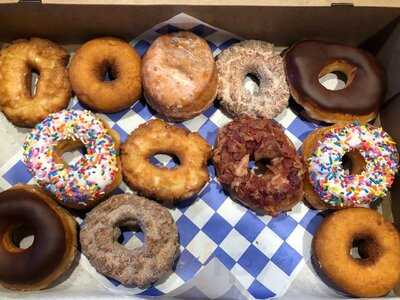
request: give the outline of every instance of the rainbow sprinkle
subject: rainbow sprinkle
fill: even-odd
[[[333,206],[345,207],[346,206],[362,206],[385,196],[394,180],[398,165],[399,157],[395,143],[389,135],[380,128],[369,125],[361,125],[356,122],[340,128],[334,128],[329,131],[319,143],[314,153],[308,159],[308,165],[310,180],[315,191],[323,201]],[[361,174],[353,175],[342,168],[342,158],[347,152],[357,149],[366,161],[366,168]]]
[[[38,184],[52,193],[60,200],[66,203],[71,202],[86,205],[88,201],[101,197],[104,193],[105,188],[114,181],[118,170],[117,152],[114,141],[101,121],[90,111],[64,110],[59,112],[51,114],[34,128],[32,132],[28,135],[23,146],[23,160],[29,170],[33,175]],[[54,161],[55,146],[62,140],[80,140],[87,150],[86,154],[77,161],[68,165]]]

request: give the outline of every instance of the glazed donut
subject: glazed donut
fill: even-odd
[[[123,284],[137,286],[142,288],[149,284],[153,283],[165,276],[170,272],[179,252],[178,232],[172,217],[168,210],[155,202],[132,194],[121,194],[112,197],[100,204],[87,214],[80,232],[81,250],[98,272],[117,280]],[[144,234],[144,243],[142,247],[131,250],[119,244],[117,240],[120,235],[119,226],[139,226]]]
[[[140,76],[141,60],[135,49],[125,42],[119,39],[111,37],[104,37],[91,40],[87,42],[78,49],[72,59],[69,68],[69,74],[72,88],[79,100],[92,109],[97,111],[110,113],[119,111],[129,107],[141,96],[141,80]],[[112,77],[110,81],[103,80],[108,70]]]
[[[314,237],[312,246],[315,265],[339,289],[353,296],[371,298],[383,296],[392,290],[400,280],[400,242],[399,233],[395,227],[374,210],[365,208],[350,208],[337,211],[325,218]],[[358,246],[360,259],[353,258],[350,252],[353,246]]]
[[[266,42],[255,40],[248,40],[233,45],[221,52],[217,59],[218,81],[218,97],[222,105],[229,114],[236,116],[243,114],[253,117],[259,117],[272,118],[279,114],[287,107],[290,94],[288,86],[286,82],[282,58],[274,52],[274,46]],[[250,74],[256,76],[260,82],[258,90],[253,94],[244,87],[244,79]]]
[[[305,184],[305,199],[313,206],[318,209],[331,208],[338,208],[368,205],[372,202],[385,196],[394,180],[398,165],[399,157],[395,143],[389,135],[380,128],[368,124],[364,125],[355,122],[346,124],[339,124],[319,130],[307,137],[303,145],[303,155],[308,167],[308,176],[305,180],[310,182]],[[352,162],[352,168],[348,172],[343,166],[343,158],[346,153],[350,153],[349,158]]]
[[[64,49],[52,42],[48,40],[37,38],[32,38],[28,40],[22,39],[15,41],[0,51],[0,108],[10,122],[17,126],[32,127],[41,121],[49,114],[66,108],[69,102],[71,95],[71,90],[66,67],[69,57],[68,53]],[[39,79],[37,83],[35,95],[31,95],[31,75],[32,71],[39,73]]]
[[[60,207],[45,193],[36,187],[28,185],[16,185],[16,186],[0,193],[0,285],[12,290],[29,291],[45,289],[53,285],[63,275],[71,269],[77,253],[77,235],[76,224],[72,216],[65,210]],[[26,233],[34,235],[33,245],[25,249],[19,247],[18,235],[23,229]]]
[[[357,120],[361,122],[366,122],[375,118],[379,109],[385,93],[385,72],[372,55],[360,49],[347,46],[319,41],[306,40],[295,44],[284,54],[286,77],[294,100],[303,107],[310,117],[314,119],[332,123]],[[347,80],[345,88],[340,90],[329,90],[319,83],[319,78],[334,71],[345,73]]]
[[[123,176],[128,185],[133,189],[138,191],[149,198],[155,198],[165,204],[172,204],[172,202],[179,201],[190,197],[199,192],[209,179],[207,166],[207,162],[211,155],[211,148],[203,138],[198,133],[192,133],[185,129],[172,126],[159,119],[155,119],[141,125],[129,135],[126,141],[121,147],[121,159]],[[160,153],[176,155],[180,161],[180,165],[173,169],[163,168],[155,166],[149,162],[150,157]]]
[[[194,34],[189,32],[178,32],[160,36],[155,40],[147,51],[143,59],[143,66],[142,73],[144,93],[146,99],[150,106],[166,118],[170,120],[179,121],[190,119],[207,109],[212,103],[216,95],[217,85],[217,73],[215,64],[212,53],[206,41]]]
[[[28,135],[23,146],[23,161],[39,185],[54,195],[61,204],[71,208],[80,209],[88,209],[92,207],[118,186],[121,181],[122,177],[118,153],[119,147],[119,135],[89,111],[64,110],[50,115],[35,127],[33,131]],[[66,164],[61,154],[81,147],[85,148],[86,154],[73,163]]]
[[[233,198],[238,200],[258,213],[267,214],[274,216],[281,212],[289,210],[303,198],[303,165],[297,154],[292,142],[287,138],[279,124],[272,120],[263,118],[255,118],[244,116],[237,118],[219,130],[213,156],[213,161],[215,165],[219,182],[228,190]],[[248,168],[249,160],[261,161],[270,160],[264,173],[260,176]]]

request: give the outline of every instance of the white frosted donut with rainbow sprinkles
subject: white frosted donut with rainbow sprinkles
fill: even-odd
[[[322,140],[320,140],[314,152],[308,159],[308,168],[310,181],[315,191],[319,196],[321,200],[328,204],[336,207],[363,206],[385,196],[394,179],[397,170],[399,158],[395,143],[391,137],[380,128],[369,125],[360,125],[357,123],[351,123],[346,125],[333,128],[326,133]],[[358,150],[366,162],[364,170],[359,174],[351,174],[342,167],[342,162],[343,156],[352,150]]]
[[[102,121],[89,111],[66,110],[51,114],[35,127],[27,137],[23,146],[23,160],[29,170],[33,175],[38,184],[56,196],[57,200],[64,205],[75,208],[88,208],[92,206],[107,193],[119,177],[118,173],[120,173],[118,152],[119,142],[115,140]],[[57,147],[64,141],[68,143],[80,141],[86,150],[85,154],[76,161],[69,164],[65,163],[61,157],[62,151],[60,152]]]

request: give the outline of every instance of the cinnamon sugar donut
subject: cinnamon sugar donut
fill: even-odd
[[[349,208],[337,211],[325,218],[314,237],[312,248],[317,268],[325,274],[331,282],[341,290],[353,296],[359,297],[372,298],[383,296],[390,292],[400,280],[400,239],[398,230],[380,214],[372,209],[362,208]],[[358,247],[359,258],[352,257],[351,252],[352,247]]]
[[[71,90],[66,67],[69,57],[68,53],[63,48],[48,40],[37,38],[32,38],[28,40],[20,39],[15,41],[0,51],[0,108],[8,119],[16,126],[31,127],[43,120],[49,114],[64,109],[68,105],[71,94]],[[39,78],[37,83],[35,96],[31,94],[31,74],[33,70],[39,73]]]
[[[179,245],[177,228],[171,215],[167,209],[155,202],[132,194],[125,194],[113,196],[93,209],[86,217],[80,231],[80,240],[83,252],[97,271],[115,279],[125,285],[131,285],[142,287],[154,282],[168,274],[171,270],[174,262],[179,253]],[[139,226],[144,234],[144,244],[141,248],[129,249],[118,243],[117,240],[120,235],[119,226]]]
[[[129,107],[141,96],[141,79],[140,75],[141,63],[141,59],[134,48],[124,41],[113,37],[103,37],[91,40],[87,42],[78,49],[72,59],[69,68],[69,74],[72,88],[79,100],[91,108],[97,111],[110,113],[119,111]],[[110,71],[113,79],[105,82],[104,77],[107,71]]]
[[[186,120],[192,118],[208,108],[212,103],[216,95],[217,85],[217,71],[212,53],[206,41],[191,32],[178,32],[161,36],[155,40],[147,51],[143,59],[143,66],[142,71],[144,94],[149,105],[162,115],[168,119],[176,121]]]
[[[285,78],[283,62],[281,57],[274,52],[274,47],[272,44],[256,40],[248,40],[236,44],[222,51],[217,58],[218,80],[218,97],[226,111],[232,115],[237,116],[243,114],[255,117],[273,118],[280,113],[287,107],[290,94]],[[244,87],[244,80],[248,74],[256,76],[259,81],[258,91],[252,93]]]
[[[217,172],[218,179],[230,192],[233,197],[257,212],[274,216],[281,212],[289,210],[303,198],[303,165],[291,141],[287,138],[279,124],[272,120],[261,118],[253,118],[246,116],[238,117],[219,131],[216,145],[214,150],[213,159]],[[248,168],[249,160],[259,161],[270,160],[264,173],[259,175]]]

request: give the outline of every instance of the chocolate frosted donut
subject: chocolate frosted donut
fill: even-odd
[[[212,51],[205,40],[190,32],[183,32],[185,31],[163,35],[155,40],[147,51],[143,59],[143,64],[142,73],[144,94],[147,101],[151,107],[168,119],[176,121],[186,120],[192,118],[208,108],[212,103],[216,95],[217,85],[217,73]]]
[[[170,271],[179,251],[179,246],[177,229],[171,215],[167,209],[157,203],[142,197],[130,194],[113,196],[93,209],[86,217],[81,228],[80,239],[82,250],[97,271],[119,281],[123,284],[143,287],[160,279]],[[139,226],[144,234],[144,244],[141,248],[129,249],[118,243],[117,240],[120,235],[119,226]]]
[[[218,96],[222,105],[231,115],[236,116],[243,114],[255,117],[260,117],[273,118],[286,108],[290,94],[288,86],[286,82],[282,58],[274,52],[274,47],[272,44],[256,40],[247,40],[234,45],[226,49],[219,55],[217,60],[218,78]],[[259,82],[258,92],[252,93],[244,87],[244,79],[250,74],[258,78]]]
[[[230,191],[232,196],[256,211],[274,216],[283,211],[288,211],[303,198],[303,166],[292,143],[286,136],[278,123],[272,120],[261,118],[254,118],[243,116],[236,119],[218,131],[217,143],[214,151],[213,158],[216,168],[219,181]],[[258,161],[267,160],[264,164],[265,172],[259,175],[248,167],[250,160]]]
[[[362,121],[369,121],[375,118],[385,94],[385,74],[383,69],[371,55],[363,50],[343,45],[310,40],[296,43],[286,52],[284,57],[287,80],[289,84],[291,93],[296,102],[303,106],[309,115],[315,119],[333,123],[344,121],[351,121],[355,119]],[[319,78],[334,71],[344,73],[347,78],[346,87],[340,90],[330,90],[326,88],[319,82]]]
[[[34,186],[18,185],[13,188],[0,193],[0,284],[9,289],[28,291],[44,289],[49,286],[69,269],[76,255],[77,239],[76,224],[72,217],[43,192]],[[21,228],[34,235],[34,242],[28,249],[19,248],[15,241],[15,235]]]

